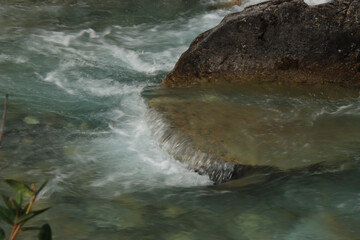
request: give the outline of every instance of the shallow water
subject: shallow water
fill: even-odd
[[[242,94],[231,92],[211,92],[210,100],[214,95],[227,99],[242,98],[244,102],[253,103],[274,99],[275,104],[285,104],[284,110],[306,103],[309,110],[299,115],[300,121],[305,122],[317,111],[325,107],[324,120],[316,129],[322,132],[326,143],[323,150],[306,156],[316,159],[325,158],[332,152],[347,163],[344,167],[312,173],[298,174],[278,174],[258,176],[214,186],[207,175],[199,175],[174,159],[161,145],[151,130],[152,123],[148,122],[147,89],[156,88],[196,35],[218,24],[225,15],[243,7],[213,10],[210,5],[217,1],[193,1],[179,0],[157,1],[140,0],[134,1],[34,1],[3,1],[0,7],[0,95],[10,94],[6,130],[0,155],[1,177],[39,183],[46,179],[51,180],[38,204],[52,207],[38,222],[48,221],[51,225],[56,239],[300,239],[356,239],[360,237],[358,228],[360,217],[360,169],[359,132],[360,101],[358,92],[333,90],[322,95],[321,91],[290,94],[284,89],[261,92],[249,89]],[[0,187],[4,192],[10,190],[1,182]],[[33,239],[32,235],[24,234],[22,239]],[[334,151],[341,144],[341,151]]]
[[[347,89],[336,86],[306,85],[293,84],[263,83],[255,84],[246,83],[210,87],[199,87],[191,89],[149,89],[144,92],[144,96],[150,97],[149,104],[152,110],[150,116],[155,134],[166,150],[181,161],[187,163],[200,171],[219,173],[213,177],[210,173],[210,179],[217,181],[223,181],[234,177],[235,165],[257,166],[250,171],[306,171],[306,169],[332,168],[342,168],[353,161],[348,157],[358,154],[358,140],[360,136],[360,130],[358,110],[359,98],[359,89]],[[241,176],[247,175],[250,169],[242,171]],[[219,162],[226,162],[230,164],[220,166]]]

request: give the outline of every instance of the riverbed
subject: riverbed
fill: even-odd
[[[243,10],[244,6],[260,2],[252,1],[227,9],[213,8],[220,1],[164,0],[53,1],[9,0],[0,5],[0,96],[9,95],[8,113],[0,157],[0,178],[12,178],[28,183],[40,183],[49,178],[49,182],[39,199],[38,206],[53,206],[50,210],[34,219],[34,224],[49,222],[53,230],[54,239],[102,239],[237,240],[282,239],[286,240],[321,239],[331,240],[360,238],[360,206],[360,91],[338,87],[317,87],[309,92],[308,87],[280,86],[242,88],[238,92],[213,90],[196,94],[196,98],[206,102],[225,102],[244,106],[253,118],[245,121],[241,127],[249,135],[251,151],[244,154],[275,158],[290,158],[299,161],[321,162],[334,158],[338,164],[313,171],[293,174],[284,172],[280,174],[259,176],[217,185],[205,174],[200,175],[184,163],[177,160],[161,143],[154,132],[153,122],[149,121],[148,92],[158,88],[163,79],[196,36],[219,23],[229,13]],[[176,94],[179,99],[188,99],[191,92]],[[11,191],[4,183],[0,183],[0,189],[7,194]],[[20,239],[35,239],[31,233],[24,233]],[[262,130],[252,126],[256,118],[262,125]],[[280,145],[271,145],[268,135]],[[0,108],[2,113],[4,98],[1,97]],[[258,142],[259,137],[265,141]]]

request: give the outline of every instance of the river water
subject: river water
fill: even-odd
[[[244,91],[237,95],[233,93],[215,93],[222,99],[239,99],[248,105],[263,105],[267,112],[282,109],[282,113],[288,113],[294,126],[306,125],[306,132],[299,128],[301,138],[285,138],[281,150],[290,145],[288,156],[299,155],[301,159],[316,159],[339,158],[341,165],[304,174],[280,174],[268,177],[266,181],[248,180],[231,182],[223,185],[214,185],[207,175],[199,175],[172,157],[154,136],[148,114],[147,99],[143,94],[150,88],[156,88],[194,38],[200,33],[218,24],[226,14],[242,10],[244,6],[227,9],[213,8],[220,1],[168,0],[43,1],[21,0],[2,0],[0,8],[0,96],[9,93],[8,117],[0,157],[1,177],[36,183],[49,179],[49,183],[40,198],[37,206],[52,206],[51,210],[34,220],[33,224],[50,222],[55,239],[167,239],[172,240],[219,239],[284,239],[288,240],[317,239],[358,239],[360,218],[360,100],[358,91],[338,88],[308,92],[304,90],[291,95],[286,89],[264,91]],[[305,147],[314,142],[316,147],[302,151],[297,148],[301,145]],[[34,235],[24,233],[20,239],[34,239]],[[263,152],[275,157],[276,153],[267,147]],[[0,182],[1,191],[9,192],[9,188]],[[312,0],[311,4],[321,3]],[[253,1],[244,5],[257,3]]]

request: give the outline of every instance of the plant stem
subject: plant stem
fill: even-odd
[[[32,207],[33,203],[34,203],[37,196],[36,193],[36,189],[35,184],[32,184],[31,186],[34,194],[33,195],[31,198],[29,205],[26,211],[26,214],[30,214],[29,213]],[[21,228],[24,224],[24,222],[18,225],[14,225],[13,229],[15,226],[15,231],[13,231],[9,239],[10,240],[14,240],[15,238],[18,234]]]
[[[13,225],[12,231],[10,235],[10,239],[11,239],[11,235],[12,237],[14,233],[17,228],[18,225]]]
[[[36,195],[36,188],[34,183],[32,183],[31,188],[32,186],[33,193],[34,193],[31,199],[30,203],[26,212],[27,215],[30,211],[33,204],[34,203],[37,196]]]
[[[4,110],[1,124],[0,131],[0,148],[1,150],[1,145],[3,130],[4,130],[5,122],[7,111],[8,93],[7,95],[6,93],[5,97]]]
[[[18,233],[19,233],[20,229],[23,224],[19,224],[21,225],[17,225],[15,230],[11,235],[9,239],[10,240],[14,240]]]
[[[10,235],[11,237],[13,235],[17,227],[17,226],[15,223],[12,228],[12,231]],[[16,216],[15,221],[16,223],[19,215],[19,214],[18,210],[16,210]]]

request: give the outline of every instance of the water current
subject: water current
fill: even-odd
[[[329,158],[337,158],[342,163],[331,168],[302,174],[282,173],[258,182],[257,178],[214,185],[207,175],[200,175],[175,159],[163,146],[152,130],[153,123],[149,122],[146,91],[157,87],[195,37],[200,33],[218,24],[226,14],[242,10],[246,6],[260,1],[252,1],[227,9],[213,7],[221,1],[175,0],[108,0],[98,1],[73,0],[65,1],[2,0],[0,7],[0,96],[10,94],[6,127],[0,154],[0,177],[35,183],[50,180],[39,200],[39,206],[52,206],[51,210],[38,217],[33,223],[50,222],[55,239],[101,239],[238,240],[282,239],[286,240],[321,239],[331,240],[344,239],[359,239],[360,207],[360,100],[358,91],[339,88],[304,90],[289,94],[287,88],[233,92],[213,92],[201,95],[212,101],[240,102],[248,107],[261,105],[263,113],[256,112],[255,117],[277,121],[271,128],[285,156],[304,161],[313,160],[321,162]],[[266,142],[255,150],[274,159],[279,153]],[[276,124],[286,128],[290,133],[276,135]],[[21,239],[34,239],[34,234],[22,234]],[[9,188],[1,181],[0,191],[9,192]],[[325,1],[309,1],[308,4],[317,4]],[[0,101],[2,113],[3,96]]]

